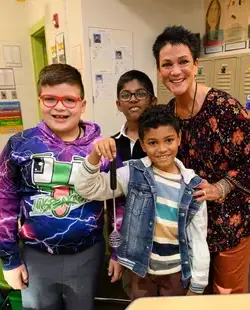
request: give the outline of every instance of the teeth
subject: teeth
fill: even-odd
[[[134,107],[129,109],[132,111],[138,111],[140,109],[138,107]]]
[[[68,117],[66,116],[55,116],[53,117],[63,119]]]
[[[180,83],[184,81],[184,79],[179,79],[181,80],[175,80],[171,82],[173,83]]]
[[[158,156],[158,158],[163,159],[165,159],[169,157],[165,155],[166,156]]]

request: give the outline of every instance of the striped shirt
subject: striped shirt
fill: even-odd
[[[178,232],[178,206],[184,190],[184,185],[181,174],[173,174],[165,172],[153,167],[154,176],[157,189],[156,214],[155,219],[155,225],[153,241],[153,246],[151,254],[148,272],[155,275],[161,275],[172,274],[181,271],[181,263],[179,247]]]

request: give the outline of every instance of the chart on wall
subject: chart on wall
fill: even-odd
[[[242,49],[247,48],[247,42],[250,38],[250,0],[205,0],[205,23],[204,46],[206,48],[210,48],[210,52],[221,52],[225,47],[225,51],[231,50]]]
[[[23,123],[21,110],[21,106],[16,89],[14,72],[13,68],[0,68],[0,134],[14,134],[23,131]]]
[[[102,132],[105,134],[111,134],[115,127],[117,130],[123,121],[123,116],[119,114],[115,104],[116,100],[116,84],[121,75],[127,71],[133,69],[134,65],[133,46],[133,33],[129,31],[111,29],[97,28],[91,27],[89,30],[90,56],[91,63],[92,85],[92,92],[94,108],[94,119],[102,128]],[[108,122],[108,120],[112,120],[112,122]]]

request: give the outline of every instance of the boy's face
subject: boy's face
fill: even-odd
[[[161,170],[166,172],[173,173],[176,169],[175,165],[174,160],[177,154],[181,139],[181,134],[178,135],[175,129],[171,126],[160,126],[156,129],[152,128],[145,132],[143,141],[141,141],[142,148],[146,153],[152,162],[155,167]]]
[[[155,99],[156,98],[152,99],[151,95],[149,94],[142,84],[140,84],[138,80],[135,79],[125,84],[122,90],[120,91],[119,98],[116,103],[119,110],[119,111],[123,113],[128,121],[137,121],[140,116],[146,108],[147,108],[152,104],[154,103]],[[129,95],[129,93],[138,93],[138,94],[137,99],[134,94],[129,101],[123,100],[122,101],[123,94]],[[146,97],[144,96],[142,95],[147,95],[145,96],[147,97],[143,99],[139,99],[138,97]]]
[[[78,126],[80,120],[81,114],[85,112],[86,101],[81,99],[80,98],[80,88],[76,85],[72,85],[65,83],[52,86],[46,85],[41,88],[41,95],[47,95],[48,101],[53,100],[54,96],[58,96],[65,97],[68,102],[70,102],[71,98],[79,98],[76,103],[76,105],[72,104],[72,108],[65,107],[60,100],[54,107],[49,107],[44,104],[42,99],[40,99],[40,103],[43,119],[48,126],[52,131],[61,135],[66,134],[70,135],[70,133],[75,131]]]

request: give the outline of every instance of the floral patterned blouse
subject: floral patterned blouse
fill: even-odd
[[[208,243],[211,252],[223,251],[234,247],[240,242],[241,238],[250,235],[250,118],[245,110],[237,100],[225,92],[212,88],[209,91],[199,112],[193,117],[189,119],[180,120],[182,132],[182,141],[177,158],[181,159],[186,167],[194,169],[197,174],[211,183],[216,182],[225,177],[229,179],[234,187],[232,191],[227,196],[223,202],[215,201],[207,201],[208,211]],[[170,113],[174,113],[175,109],[175,101],[173,98],[166,107]]]

